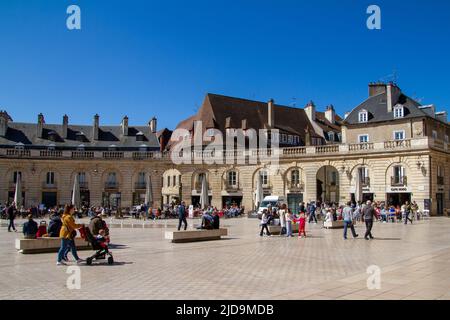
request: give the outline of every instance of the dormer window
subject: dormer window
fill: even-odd
[[[85,141],[85,134],[83,132],[79,132],[77,133],[76,134],[76,140],[81,142]]]
[[[139,131],[136,135],[136,141],[144,141],[144,136],[143,132]]]
[[[367,110],[362,110],[359,112],[359,116],[358,118],[360,123],[364,123],[368,121],[368,114]]]
[[[49,146],[48,144],[47,150],[50,151],[55,151],[55,144],[50,144]]]
[[[394,118],[403,118],[404,116],[404,107],[402,106],[395,106],[393,111],[394,115]]]
[[[113,144],[111,145],[109,145],[108,150],[111,151],[116,151],[117,150],[117,146]]]
[[[139,151],[144,152],[148,151],[148,146],[145,144],[143,144],[139,146]]]
[[[48,134],[48,139],[51,141],[56,141],[57,137],[57,133],[54,131],[50,131]]]
[[[211,128],[207,129],[207,136],[209,137],[213,137],[215,132],[215,129],[214,128]]]
[[[15,145],[14,149],[17,150],[22,151],[20,150],[24,150],[24,144],[20,142],[16,144]]]
[[[77,146],[77,151],[85,151],[85,145],[83,144],[81,144]]]
[[[333,141],[335,141],[335,137],[334,132],[330,131],[329,133],[328,131],[328,135],[329,141],[335,142]]]

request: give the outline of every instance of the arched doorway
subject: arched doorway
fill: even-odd
[[[338,203],[340,195],[339,192],[339,174],[336,168],[332,166],[322,166],[317,172],[316,177],[317,189],[316,200],[321,203]]]

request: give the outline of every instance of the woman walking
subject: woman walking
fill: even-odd
[[[73,256],[78,263],[85,261],[78,257],[74,239],[76,236],[76,230],[84,226],[83,224],[76,224],[73,215],[75,214],[74,205],[66,205],[61,219],[62,221],[62,226],[60,232],[61,246],[58,252],[57,261],[57,265],[65,265],[66,263],[62,261],[65,258],[66,250],[69,249],[71,250]]]

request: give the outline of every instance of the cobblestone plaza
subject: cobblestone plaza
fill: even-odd
[[[21,233],[8,233],[3,225],[0,230],[0,299],[150,299],[276,299],[387,299],[391,300],[412,299],[450,299],[450,279],[447,271],[450,266],[450,219],[442,217],[436,217],[407,226],[399,223],[375,223],[374,230],[375,241],[367,241],[363,238],[342,240],[342,230],[324,230],[320,224],[307,225],[308,239],[278,237],[258,237],[258,220],[249,218],[223,219],[222,226],[228,228],[228,237],[218,241],[175,244],[164,239],[164,230],[175,229],[176,220],[145,222],[153,227],[142,228],[139,221],[133,228],[129,228],[131,221],[125,222],[124,227],[111,228],[112,242],[111,249],[117,262],[113,265],[101,264],[89,266],[81,265],[81,290],[68,290],[66,284],[68,276],[66,266],[55,266],[56,253],[26,255],[18,253],[14,247],[14,241]],[[377,290],[368,290],[366,269],[372,264],[381,268],[381,288]],[[80,251],[79,255],[84,259],[93,251]],[[356,231],[361,235],[365,227],[359,223]],[[189,227],[199,222],[189,219]]]

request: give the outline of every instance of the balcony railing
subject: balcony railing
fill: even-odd
[[[231,184],[227,182],[225,184],[225,189],[228,191],[234,191],[239,190],[239,186],[236,182],[236,184]]]
[[[58,158],[62,157],[62,151],[58,150],[41,150],[40,152],[40,156],[46,158]]]
[[[85,159],[94,158],[94,152],[92,151],[72,151],[71,156],[72,158],[79,159]]]
[[[442,185],[446,184],[444,182],[444,177],[442,176],[438,176],[437,179],[437,184],[442,186]]]
[[[88,182],[86,181],[80,181],[79,184],[80,189],[89,189]]]
[[[146,182],[135,182],[135,189],[146,189]]]
[[[17,157],[30,157],[31,153],[30,154],[30,150],[26,149],[7,149],[6,155],[8,156]]]
[[[151,159],[155,157],[155,153],[153,152],[149,152],[139,151],[137,152],[133,152],[132,154],[132,158],[135,160],[140,160]]]
[[[407,177],[405,176],[392,176],[391,179],[391,186],[406,186],[407,184]]]
[[[291,182],[293,181],[289,182],[289,186],[290,190],[303,190],[304,188],[304,183],[302,182]]]
[[[339,145],[328,145],[326,146],[319,146],[315,147],[315,152],[319,154],[322,153],[335,153],[339,151]]]
[[[411,140],[407,139],[408,140],[399,140],[385,141],[384,143],[384,147],[385,149],[402,148],[410,148],[411,146]]]
[[[114,182],[108,181],[110,182],[105,182],[105,189],[117,189],[119,188],[119,184],[118,182]]]
[[[103,158],[106,159],[120,159],[124,158],[124,154],[123,152],[115,151],[105,151],[107,152],[103,152]]]
[[[362,177],[360,180],[360,182],[363,187],[367,187],[370,186],[370,178],[368,177]]]
[[[354,151],[369,150],[373,150],[374,148],[374,143],[361,143],[359,144],[350,144],[349,147],[349,151]]]
[[[43,182],[42,184],[42,188],[45,189],[57,189],[57,185],[56,182],[51,183]]]

